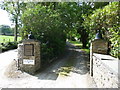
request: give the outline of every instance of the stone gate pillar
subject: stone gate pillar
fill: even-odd
[[[23,43],[18,45],[18,68],[22,71],[29,72],[27,73],[33,74],[38,70],[40,69],[40,63],[41,65],[40,56],[40,42],[36,40],[32,39],[28,39],[28,40],[23,41]]]
[[[108,48],[108,42],[102,39],[96,39],[91,42],[90,51],[90,75],[93,76],[93,61],[92,56],[93,58],[93,53],[106,54],[107,54]]]

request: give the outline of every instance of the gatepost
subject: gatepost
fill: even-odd
[[[27,39],[29,40],[24,40],[23,43],[18,45],[18,69],[21,69],[19,70],[24,71],[28,73],[33,74],[38,70],[39,70],[41,65],[39,64],[41,64],[40,57],[40,42],[36,40],[32,39]]]
[[[92,41],[91,40],[90,51],[90,75],[93,76],[93,59],[92,56],[93,58],[93,53],[106,54],[108,53],[108,42],[102,38],[102,33],[101,35],[100,30],[96,35],[95,39]]]

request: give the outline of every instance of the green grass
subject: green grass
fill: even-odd
[[[82,43],[79,41],[70,41],[69,39],[69,42],[73,44],[77,47],[78,47],[82,48],[81,50],[85,52],[87,54],[91,53],[90,52],[90,49],[86,48],[87,49],[83,49],[82,47]]]
[[[86,54],[89,54],[90,53],[90,49],[81,49],[81,50],[86,52]]]
[[[80,46],[81,48],[82,44],[82,43],[79,42],[81,41],[72,41],[70,40],[68,41],[76,46]]]
[[[0,43],[11,42],[15,41],[14,40],[14,36],[10,36],[0,35]],[[22,40],[21,39],[21,37],[18,37],[18,41]]]

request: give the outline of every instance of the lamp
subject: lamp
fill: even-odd
[[[97,30],[97,35],[96,33],[95,39],[102,39],[102,35],[100,31],[101,30]]]
[[[28,34],[28,39],[34,39],[34,35],[33,37],[31,30],[29,36]]]

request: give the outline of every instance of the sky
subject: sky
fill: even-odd
[[[10,25],[8,26],[12,27],[11,23],[12,24],[9,18],[9,13],[8,15],[7,11],[0,9],[0,25]]]

